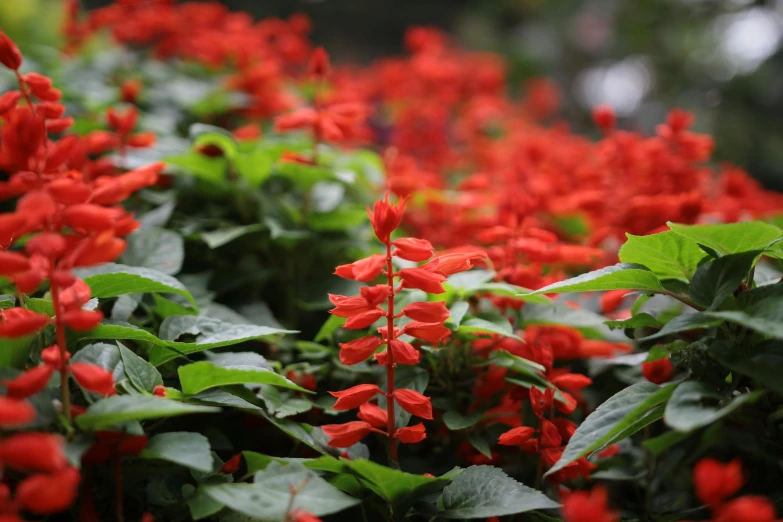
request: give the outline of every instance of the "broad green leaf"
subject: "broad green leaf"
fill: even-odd
[[[184,242],[182,236],[176,232],[158,227],[142,227],[127,238],[128,245],[120,260],[126,265],[136,267],[148,268],[170,276],[177,274],[181,269],[184,258]]]
[[[470,414],[464,415],[460,412],[455,410],[449,410],[443,414],[443,421],[447,428],[453,431],[462,430],[473,426],[482,420],[483,416],[482,412],[475,412]]]
[[[218,366],[206,360],[178,367],[178,371],[183,394],[194,395],[200,392],[211,388],[229,385],[244,384],[266,384],[288,388],[303,392],[310,393],[310,392],[282,376],[270,370],[254,367],[237,366],[233,367],[224,367]]]
[[[454,478],[450,484],[446,486],[436,504],[438,509],[435,514],[438,518],[457,519],[471,519],[510,515],[541,509],[555,509],[560,506],[541,492],[516,481],[496,467],[481,465],[467,468]]]
[[[494,322],[484,319],[476,317],[469,317],[462,322],[458,328],[457,332],[461,334],[493,334],[511,338],[521,341],[523,340],[513,333],[511,325],[507,321],[504,323]]]
[[[471,271],[461,272],[451,275],[444,284],[461,293],[472,292],[478,289],[481,285],[489,283],[495,276],[495,272],[491,270],[469,270]]]
[[[639,313],[628,319],[624,320],[611,320],[604,323],[612,329],[623,328],[621,329],[630,328],[642,328],[646,327],[661,328],[664,326],[660,321],[651,315],[643,312],[644,313]]]
[[[341,511],[358,504],[359,500],[345,494],[299,463],[292,463],[285,465],[275,462],[255,474],[253,484],[222,484],[205,486],[203,490],[212,498],[233,510],[251,516],[262,516],[269,520],[283,520],[291,510],[301,509],[320,517]],[[298,488],[297,494],[292,495],[292,488]]]
[[[230,159],[234,157],[238,152],[238,146],[236,141],[230,132],[223,128],[201,123],[194,123],[189,129],[189,134],[194,143],[195,148],[211,145],[217,147],[222,150],[225,156]]]
[[[162,377],[156,368],[144,359],[133,352],[122,344],[118,343],[119,351],[123,364],[124,373],[135,387],[140,391],[152,392],[156,386],[163,385]]]
[[[533,294],[540,294],[574,292],[589,292],[621,289],[638,290],[659,291],[663,288],[655,274],[641,265],[621,263],[546,286],[533,292]]]
[[[259,187],[271,175],[275,160],[274,156],[267,150],[258,149],[247,153],[241,153],[232,158],[232,165],[249,186],[253,188]]]
[[[141,456],[145,458],[161,459],[203,472],[208,473],[213,469],[213,458],[210,447],[209,440],[203,435],[193,432],[169,432],[158,434],[150,438],[148,443]]]
[[[624,263],[633,263],[643,265],[653,272],[661,280],[674,279],[688,282],[695,272],[699,264],[707,255],[695,242],[672,231],[645,236],[635,236],[631,234],[626,234],[627,240],[619,252],[619,258]]]
[[[255,224],[251,225],[241,226],[218,230],[210,232],[205,232],[201,234],[201,238],[212,250],[226,244],[247,234],[264,230],[264,226],[260,224]]]
[[[780,282],[755,288],[742,292],[736,297],[735,301],[738,309],[743,310],[755,305],[770,298],[778,298],[783,300],[783,282]]]
[[[449,307],[449,318],[445,324],[453,331],[459,328],[462,320],[464,318],[470,307],[469,303],[465,301],[456,301]]]
[[[230,324],[225,330],[209,335],[202,335],[193,343],[162,340],[146,330],[127,324],[102,324],[90,331],[81,334],[80,339],[132,340],[147,342],[153,345],[150,351],[150,363],[157,366],[180,356],[184,356],[210,349],[237,344],[250,340],[272,338],[277,335],[296,332],[251,325],[236,325]]]
[[[781,379],[780,370],[783,366],[783,342],[776,340],[765,340],[749,348],[743,348],[729,341],[716,341],[710,344],[709,348],[710,354],[731,371],[750,377],[760,384],[769,388],[783,395],[783,379]]]
[[[783,299],[772,297],[760,301],[752,305],[744,312],[736,311],[714,312],[705,312],[705,315],[716,320],[725,320],[751,329],[760,333],[774,338],[783,339],[783,323],[781,323],[781,317],[783,317]]]
[[[527,382],[531,385],[536,385],[542,388],[550,387],[551,385],[543,375],[545,368],[539,364],[515,355],[505,350],[497,350],[492,352],[486,364],[490,364],[503,367],[512,370],[514,373],[523,375],[523,380]]]
[[[646,440],[641,443],[644,448],[654,455],[660,455],[673,446],[689,437],[688,433],[671,430],[659,436]]]
[[[0,337],[0,368],[23,368],[27,363],[31,352],[35,344],[36,334],[14,338],[10,338]]]
[[[302,398],[286,396],[281,394],[279,390],[269,385],[262,385],[259,397],[263,400],[267,410],[277,418],[284,418],[303,413],[312,409],[313,405],[309,400]]]
[[[674,385],[663,387],[647,382],[639,382],[615,394],[589,415],[578,428],[568,443],[560,459],[545,475],[549,475],[558,471],[580,458],[590,454],[631,435],[630,428],[640,429],[656,419],[650,416],[650,412],[657,406],[666,402],[674,390]]]
[[[763,250],[781,238],[781,229],[772,225],[761,222],[749,222],[713,225],[682,225],[669,222],[667,224],[674,232],[709,248],[721,255],[752,251]]]
[[[542,304],[552,304],[550,299],[542,295],[535,294],[533,290],[502,282],[489,282],[481,285],[476,288],[476,292],[487,293],[506,297],[510,297],[527,302]]]
[[[15,305],[16,300],[15,297],[10,295],[4,294],[0,294],[0,309],[13,308]]]
[[[330,212],[316,213],[315,212],[308,215],[308,224],[313,230],[321,232],[340,231],[355,227],[364,225],[367,221],[367,214],[364,207],[357,205],[355,206],[342,206]]]
[[[165,293],[181,295],[190,301],[195,307],[196,303],[193,297],[181,282],[174,278],[156,270],[140,267],[134,267],[112,263],[107,263],[99,266],[73,271],[90,286],[92,298],[106,298],[135,293]]]
[[[688,432],[709,425],[731,413],[744,404],[751,403],[762,396],[764,392],[758,391],[739,395],[727,401],[725,396],[703,382],[691,381],[685,381],[677,386],[668,403],[665,410],[664,420],[668,426],[682,432]],[[720,402],[721,406],[715,405]]]
[[[715,310],[725,302],[741,284],[754,264],[760,252],[756,250],[734,254],[729,254],[710,261],[701,266],[694,275],[689,288],[689,294],[697,302],[707,306],[709,310]]]
[[[696,313],[680,315],[676,317],[664,326],[661,330],[656,333],[640,339],[642,341],[653,340],[677,333],[706,328],[710,328],[719,325],[721,322],[720,318],[713,317],[712,313],[699,312]]]
[[[223,157],[210,157],[194,151],[189,152],[173,156],[167,156],[164,160],[167,166],[172,166],[176,171],[191,175],[214,184],[219,183],[225,178],[227,167],[227,159]]]
[[[141,395],[118,395],[103,399],[91,405],[84,414],[76,418],[76,423],[81,429],[90,430],[96,430],[131,421],[139,421],[157,418],[200,413],[213,413],[221,410],[214,407],[186,404],[163,398]]]
[[[306,165],[294,162],[279,161],[275,173],[275,175],[289,179],[303,190],[308,190],[317,183],[338,180],[333,170],[329,168],[321,166]]]
[[[411,474],[389,468],[365,459],[351,460],[340,459],[344,464],[360,477],[360,482],[390,504],[406,504],[419,495],[426,486],[442,486],[446,484],[446,480],[437,478]],[[399,513],[401,517],[406,513]]]

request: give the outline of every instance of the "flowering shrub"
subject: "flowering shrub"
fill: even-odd
[[[779,510],[781,389],[777,365],[781,358],[783,196],[765,191],[737,166],[711,164],[712,139],[690,131],[692,116],[675,108],[652,137],[620,129],[610,107],[595,108],[598,141],[573,134],[558,118],[557,88],[548,80],[533,80],[521,101],[508,97],[502,58],[459,49],[446,35],[429,28],[412,28],[405,37],[409,56],[381,60],[362,68],[332,64],[326,51],[311,44],[306,16],[256,21],[214,3],[124,0],[87,14],[67,1],[62,60],[23,58],[15,42],[0,32],[0,171],[0,383],[0,454],[5,471],[0,486],[0,520],[190,520],[300,522],[323,520],[563,520],[567,522],[637,520],[775,521]]]

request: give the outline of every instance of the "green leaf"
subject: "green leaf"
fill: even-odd
[[[701,266],[694,275],[689,288],[689,294],[695,301],[709,307],[708,310],[715,310],[725,302],[741,284],[754,264],[760,253],[759,251],[750,251],[726,255],[708,262]]]
[[[213,466],[213,458],[210,447],[209,440],[202,434],[191,432],[169,432],[156,435],[150,438],[148,443],[141,456],[145,458],[161,459],[206,473],[212,472]]]
[[[264,230],[264,226],[260,224],[254,224],[252,225],[241,226],[202,233],[200,238],[212,249],[214,249],[224,245],[247,234]]]
[[[682,225],[669,222],[667,224],[675,233],[692,240],[701,245],[705,246],[721,255],[752,251],[763,250],[781,238],[781,229],[772,225],[761,222],[750,222],[714,225]]]
[[[543,375],[545,369],[542,365],[515,355],[505,350],[494,350],[485,364],[489,364],[503,367],[523,376],[525,381],[543,388],[551,387],[551,385]]]
[[[718,318],[712,316],[715,314],[701,313],[691,313],[677,316],[656,333],[640,339],[642,341],[646,341],[656,339],[677,333],[706,328],[710,328],[719,325],[722,321]]]
[[[308,215],[308,224],[313,230],[321,232],[338,231],[343,231],[350,228],[364,225],[367,221],[367,214],[364,207],[357,205],[355,206],[342,206],[330,212],[312,213]]]
[[[644,441],[643,440],[642,446],[655,456],[660,455],[673,446],[689,437],[688,433],[676,431],[669,431],[661,435]]]
[[[196,303],[194,298],[181,282],[174,278],[156,270],[142,267],[134,267],[112,263],[108,263],[86,269],[73,270],[82,279],[90,286],[92,298],[106,298],[135,293],[165,293],[181,295],[190,301],[195,307]]]
[[[15,306],[16,301],[15,297],[10,295],[4,294],[0,294],[0,309],[4,309],[11,308]]]
[[[628,319],[624,320],[616,320],[604,321],[606,325],[613,329],[640,328],[648,327],[657,328],[662,328],[664,325],[658,319],[647,313],[639,313]]]
[[[659,291],[663,288],[657,277],[643,266],[634,264],[623,263],[587,273],[564,281],[551,284],[532,293],[539,294],[575,292],[589,292],[621,289]]]
[[[442,418],[447,428],[453,431],[462,430],[473,426],[482,420],[483,416],[481,412],[475,412],[470,414],[464,415],[460,412],[455,410],[450,410],[445,412]]]
[[[653,272],[661,280],[674,279],[687,282],[691,279],[699,264],[707,255],[695,242],[672,231],[645,236],[635,236],[631,234],[626,234],[627,240],[619,252],[619,258],[624,263],[633,263],[643,265]]]
[[[234,157],[238,152],[238,146],[236,141],[230,132],[223,128],[201,123],[194,123],[189,129],[189,134],[194,143],[195,148],[212,145],[221,149],[226,157],[230,159]]]
[[[233,510],[254,517],[261,515],[268,520],[283,520],[290,511],[297,509],[304,510],[316,516],[320,517],[341,511],[358,504],[359,500],[345,494],[299,463],[285,465],[275,462],[255,474],[254,484],[223,484],[204,486],[203,490],[212,498]],[[292,488],[298,488],[297,493],[292,497]]]
[[[459,328],[462,320],[470,307],[469,303],[465,301],[456,301],[449,307],[449,318],[446,323],[453,331]]]
[[[232,159],[232,164],[241,177],[245,180],[250,187],[255,188],[259,187],[271,174],[274,166],[275,158],[269,151],[261,149],[257,149],[247,153],[240,153]]]
[[[221,410],[214,407],[185,404],[168,399],[141,395],[118,395],[103,399],[91,405],[84,414],[76,418],[76,423],[81,429],[90,430],[95,430],[130,421],[139,421],[157,418],[200,413],[213,413]]]
[[[0,337],[0,368],[23,368],[27,363],[31,352],[35,344],[36,334],[14,338]]]
[[[494,334],[522,341],[522,339],[513,333],[511,325],[507,321],[504,323],[494,322],[484,319],[476,317],[470,317],[461,323],[457,331],[461,334]]]
[[[750,377],[765,386],[778,393],[783,394],[783,379],[781,379],[780,370],[783,366],[783,342],[776,340],[765,340],[747,349],[740,347],[729,341],[716,341],[710,344],[709,348],[710,354],[731,371]]]
[[[344,464],[360,477],[360,482],[390,504],[406,503],[426,486],[433,485],[445,485],[447,481],[442,479],[411,474],[389,468],[365,459],[350,460],[340,459]],[[404,517],[404,512],[398,514]]]
[[[765,335],[783,340],[783,324],[780,320],[783,315],[783,300],[778,298],[772,297],[760,301],[749,307],[746,312],[735,311],[717,312],[705,312],[704,315],[717,320],[725,320],[751,329]]]
[[[118,343],[119,349],[119,353],[122,359],[124,372],[132,384],[140,391],[152,392],[156,386],[163,385],[162,377],[156,368],[144,359],[133,352],[122,344]]]
[[[542,295],[535,294],[533,290],[510,284],[501,282],[489,282],[478,286],[475,292],[486,293],[507,297],[514,297],[515,299],[538,304],[550,304],[553,302],[550,299]]]
[[[123,263],[130,266],[148,268],[170,276],[177,274],[181,269],[184,258],[184,243],[181,235],[173,231],[156,227],[142,227],[127,238],[128,245],[121,258]]]
[[[445,487],[437,503],[438,510],[434,515],[440,518],[457,519],[471,519],[510,515],[541,509],[555,509],[560,506],[541,492],[512,479],[501,470],[491,466],[482,465],[469,467],[456,476],[449,485]]]
[[[320,342],[329,339],[336,331],[340,329],[347,320],[346,318],[342,318],[335,315],[331,315],[323,324],[316,335],[314,339],[315,342]]]
[[[639,382],[615,394],[590,414],[578,428],[568,443],[561,457],[545,476],[555,473],[580,458],[588,455],[631,435],[629,428],[637,430],[654,421],[656,416],[650,414],[655,407],[666,402],[674,390],[673,384],[662,388],[649,382]]]
[[[688,432],[711,424],[730,414],[744,404],[753,402],[762,396],[763,392],[759,391],[743,394],[726,401],[726,397],[713,388],[703,382],[691,381],[685,381],[675,389],[665,409],[664,420],[668,426],[682,432]]]
[[[332,169],[326,167],[320,166],[307,165],[294,162],[279,161],[275,174],[281,177],[287,178],[302,189],[306,191],[319,182],[336,181],[338,179]]]
[[[469,270],[471,271],[461,272],[449,276],[444,285],[452,288],[458,292],[463,293],[476,291],[481,285],[489,283],[495,276],[495,272],[491,270]]]
[[[225,178],[227,167],[227,159],[223,157],[210,157],[194,151],[191,151],[186,153],[172,156],[167,156],[163,161],[169,166],[173,166],[176,171],[188,174],[213,184],[221,182]]]
[[[221,386],[241,384],[266,384],[288,388],[303,392],[312,393],[273,371],[255,367],[220,367],[206,360],[178,367],[178,371],[183,393],[193,395],[208,389]]]

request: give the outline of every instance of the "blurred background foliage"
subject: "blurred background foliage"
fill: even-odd
[[[337,60],[365,63],[379,56],[401,53],[404,30],[411,25],[434,25],[450,32],[465,48],[502,53],[508,60],[509,89],[518,92],[530,77],[548,76],[561,88],[562,117],[577,130],[594,133],[589,118],[590,108],[601,103],[611,104],[622,118],[622,127],[651,133],[672,106],[680,106],[697,114],[696,130],[714,135],[717,144],[715,158],[742,166],[769,188],[783,189],[783,1],[732,0],[222,0],[229,8],[248,11],[258,18],[304,12],[314,20],[313,41],[327,47]],[[60,0],[0,0],[0,27],[27,48],[56,43]],[[87,9],[102,8],[109,0],[82,0]]]

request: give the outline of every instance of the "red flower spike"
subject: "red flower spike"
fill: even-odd
[[[320,427],[326,435],[330,438],[328,445],[332,447],[341,448],[347,448],[355,444],[370,433],[373,428],[369,423],[361,421],[354,421],[341,424],[324,425]]]
[[[569,494],[563,501],[562,513],[565,522],[618,522],[620,518],[618,513],[613,511],[608,508],[608,495],[606,490],[600,486],[595,486],[591,492],[577,492]]]
[[[63,320],[67,326],[76,331],[88,331],[96,327],[100,323],[104,316],[102,312],[95,310],[74,310],[63,313]]]
[[[334,273],[342,278],[364,282],[368,282],[376,278],[382,273],[385,262],[385,257],[381,255],[376,254],[349,264],[338,266]]]
[[[20,100],[22,96],[21,92],[17,90],[12,90],[0,96],[0,115],[8,111],[17,105]]]
[[[98,366],[86,363],[77,362],[70,365],[69,370],[79,385],[88,390],[106,396],[115,394],[114,385],[114,379],[112,373]]]
[[[18,70],[22,62],[22,55],[15,43],[4,33],[0,30],[0,62],[6,67],[12,70]]]
[[[47,364],[44,364],[33,368],[23,373],[17,377],[9,381],[4,380],[3,383],[6,387],[6,393],[8,397],[19,399],[23,399],[36,394],[44,389],[49,381],[56,368]]]
[[[350,329],[361,329],[366,328],[375,322],[383,316],[384,312],[379,309],[375,309],[355,315],[346,321],[343,328]]]
[[[225,462],[219,471],[224,474],[233,474],[237,472],[241,464],[243,454],[240,452],[235,455]]]
[[[378,393],[383,393],[381,389],[376,385],[366,384],[361,384],[343,391],[335,392],[328,392],[338,399],[332,408],[335,410],[348,410],[353,409],[368,401]]]
[[[420,353],[409,343],[398,340],[392,340],[390,343],[391,349],[395,363],[409,365],[417,364],[420,359]]]
[[[694,467],[693,478],[696,495],[700,500],[709,506],[716,506],[737,492],[741,488],[745,481],[740,461],[735,459],[726,464],[711,458],[700,459]]]
[[[3,440],[0,452],[4,465],[16,470],[26,472],[53,472],[65,468],[68,463],[63,451],[64,442],[61,436],[47,433],[27,432],[11,435]]]
[[[401,333],[426,341],[433,343],[439,342],[451,335],[451,331],[440,323],[423,323],[416,321],[406,324]]]
[[[444,293],[445,290],[442,284],[446,279],[445,275],[430,271],[425,268],[407,268],[399,271],[399,273],[403,288],[418,289],[422,290],[428,293],[439,294]]]
[[[358,418],[377,428],[385,428],[388,423],[388,414],[386,410],[374,404],[366,402],[361,404],[359,408]]]
[[[78,489],[80,479],[79,472],[72,468],[67,468],[54,474],[46,475],[41,474],[28,477],[17,486],[16,493],[16,500],[22,508],[36,515],[47,515],[60,512],[71,506],[75,499]]]
[[[395,432],[395,436],[401,443],[415,443],[420,442],[426,438],[425,426],[421,422],[420,424],[399,429]]]
[[[674,369],[673,365],[667,357],[653,361],[645,362],[642,363],[642,374],[647,380],[655,384],[661,384],[668,381]]]
[[[27,271],[30,267],[30,263],[27,257],[21,254],[14,252],[0,251],[0,275],[5,276],[9,276],[17,273]]]
[[[411,238],[403,238],[391,242],[397,248],[393,251],[393,255],[409,261],[420,262],[425,261],[431,258],[433,254],[433,246],[429,241],[421,239]]]
[[[408,389],[396,389],[393,394],[395,400],[405,411],[424,419],[429,420],[433,420],[433,415],[431,402],[429,398],[414,390]]]
[[[2,311],[0,315],[0,337],[15,338],[22,337],[34,333],[44,327],[50,320],[49,316],[45,314],[40,314],[26,309],[18,308],[11,308]]]
[[[515,445],[521,445],[528,441],[535,433],[535,428],[524,426],[520,426],[504,433],[500,436],[498,442],[502,445],[514,446]]]
[[[343,364],[350,365],[356,364],[365,360],[369,357],[381,346],[382,342],[380,338],[375,336],[368,336],[346,343],[340,343],[340,360]]]
[[[449,317],[449,312],[445,305],[445,302],[417,302],[409,304],[402,310],[403,314],[415,321],[426,323],[444,323]]]
[[[389,198],[389,193],[387,192],[384,199],[376,201],[371,212],[368,207],[368,212],[376,237],[384,244],[389,243],[391,233],[399,227],[405,207],[405,199],[401,200],[396,206],[390,203]]]
[[[29,403],[6,397],[0,396],[0,426],[4,429],[25,426],[34,420],[35,416],[35,409]]]

